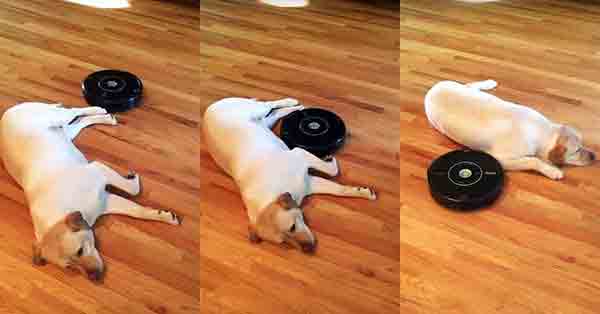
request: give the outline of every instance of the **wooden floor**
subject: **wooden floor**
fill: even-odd
[[[350,132],[349,140],[337,156],[342,171],[338,182],[373,186],[380,198],[374,202],[325,196],[311,196],[303,207],[320,243],[315,256],[307,256],[300,252],[265,243],[254,245],[247,241],[248,219],[236,185],[217,166],[201,143],[201,221],[200,282],[202,313],[312,314],[341,313],[346,314],[397,313],[399,304],[399,179],[398,156],[399,130],[398,4],[382,2],[375,6],[366,1],[311,1],[311,6],[303,9],[282,9],[257,5],[255,1],[225,1],[203,0],[200,11],[201,38],[200,55],[204,70],[200,85],[202,109],[222,97],[237,96],[271,99],[282,97],[295,97],[308,106],[316,106],[333,110],[343,117]]]
[[[198,122],[199,116],[198,8],[163,1],[135,0],[131,8],[123,10],[101,10],[56,1],[38,0],[18,1],[0,0],[0,112],[20,101],[62,102],[67,106],[86,106],[81,91],[81,81],[92,71],[107,68],[124,69],[139,74],[145,85],[145,100],[140,108],[118,116],[119,126],[95,126],[83,131],[75,142],[89,159],[102,161],[125,173],[129,169],[139,172],[142,182],[142,194],[132,199],[144,205],[172,209],[183,217],[183,225],[179,227],[115,216],[103,218],[97,224],[96,235],[107,269],[103,284],[95,285],[82,276],[66,272],[54,266],[34,267],[31,262],[33,235],[32,223],[22,192],[2,168],[0,172],[0,206],[3,210],[0,225],[0,313],[133,313],[199,313],[199,209]]]
[[[558,122],[569,123],[581,130],[587,143],[598,152],[600,148],[600,34],[600,4],[589,1],[502,1],[483,4],[471,4],[454,1],[402,1],[401,5],[400,49],[401,87],[401,155],[400,162],[401,184],[400,245],[401,313],[454,313],[458,314],[505,313],[598,313],[600,306],[600,205],[600,168],[597,164],[584,168],[567,168],[563,181],[552,181],[534,173],[509,173],[503,196],[491,208],[467,214],[442,209],[429,198],[425,174],[427,166],[437,156],[458,146],[428,126],[423,110],[423,95],[435,81],[448,79],[466,82],[491,78],[500,82],[494,94],[532,107]]]

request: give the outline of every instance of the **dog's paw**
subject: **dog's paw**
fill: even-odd
[[[564,177],[564,173],[560,169],[552,167],[546,173],[546,175],[550,178],[554,180],[559,180],[563,178]]]
[[[117,125],[118,123],[116,116],[117,115],[112,114],[108,115],[110,116],[108,122],[111,125]]]
[[[564,173],[561,171],[557,171],[551,178],[555,180],[559,180],[563,178],[564,177]]]
[[[290,107],[297,106],[299,103],[300,102],[296,99],[292,98],[287,98],[283,99],[277,100],[272,103],[274,103],[276,108],[286,107]]]
[[[495,80],[489,79],[482,82],[482,89],[492,89],[497,87],[498,85],[498,84]]]
[[[131,189],[127,192],[132,195],[134,195],[134,196],[139,194],[141,190],[140,183],[140,176],[136,173],[132,171],[130,171],[125,178],[131,182]]]
[[[371,200],[375,200],[377,199],[377,195],[376,194],[371,188],[365,187],[357,187],[358,191],[363,198]]]
[[[107,110],[104,108],[98,106],[94,106],[92,107],[87,107],[90,109],[84,108],[83,111],[84,109],[84,114],[82,114],[88,116],[95,115],[104,115],[108,114]]]
[[[169,210],[163,210],[160,209],[156,210],[158,212],[159,220],[160,220],[172,225],[181,225],[181,220],[179,216],[173,212]]]
[[[326,161],[329,163],[330,171],[329,175],[333,177],[338,176],[340,172],[339,169],[338,163],[336,158],[332,156],[327,156],[325,160]]]
[[[304,106],[302,105],[296,105],[298,106],[284,107],[279,107],[275,109],[274,108],[281,118],[282,117],[286,116],[294,112],[304,110]]]

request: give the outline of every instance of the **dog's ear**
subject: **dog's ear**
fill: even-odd
[[[282,208],[277,199],[270,205],[266,207],[260,212],[256,218],[256,223],[252,227],[255,232],[250,232],[257,235],[260,239],[276,243],[282,243],[284,239],[283,234],[279,228],[277,216],[282,212],[286,210]]]
[[[560,138],[555,145],[550,151],[548,155],[548,160],[554,164],[555,165],[559,166],[564,164],[565,162],[565,154],[567,150],[567,149],[566,145],[560,141]]]
[[[286,192],[279,196],[277,201],[279,205],[286,209],[298,208],[298,204],[297,203],[289,192]]]
[[[251,243],[260,243],[262,240],[259,236],[257,232],[255,227],[253,225],[249,225],[248,228],[248,238]]]
[[[569,137],[577,137],[577,131],[573,128],[562,124],[558,130],[558,135],[554,147],[549,151],[548,156],[549,161],[556,165],[563,165],[565,162],[565,154],[567,151],[567,145],[569,141]]]
[[[46,264],[47,262],[42,256],[41,247],[36,244],[33,244],[33,254],[32,261],[34,265],[38,266],[42,266]]]
[[[65,221],[67,226],[69,227],[71,231],[76,232],[81,230],[85,230],[90,229],[90,227],[87,222],[83,217],[81,212],[80,211],[76,211],[69,214],[65,217]]]

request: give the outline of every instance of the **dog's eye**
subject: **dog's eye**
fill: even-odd
[[[78,257],[81,257],[83,253],[83,247],[82,247],[78,249],[77,254]]]
[[[292,224],[289,230],[289,232],[293,232],[291,233],[295,232],[296,227],[295,223],[293,224]]]

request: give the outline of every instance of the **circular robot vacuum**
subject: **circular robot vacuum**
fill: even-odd
[[[456,150],[446,154],[433,161],[427,172],[429,186],[432,197],[441,205],[448,208],[465,210],[481,208],[491,204],[497,199],[502,190],[504,179],[504,173],[501,165],[495,158],[488,154],[480,151],[466,150]]]
[[[296,147],[302,148],[321,158],[331,155],[343,145],[346,135],[346,128],[342,119],[333,112],[317,108],[310,108],[302,110],[296,111],[282,119],[281,130],[281,138],[291,150]]]
[[[117,70],[104,70],[95,72],[86,77],[82,84],[82,92],[87,102],[92,106],[98,106],[104,108],[110,113],[121,112],[126,111],[135,107],[139,104],[142,96],[143,86],[142,81],[136,76],[128,72]]]

